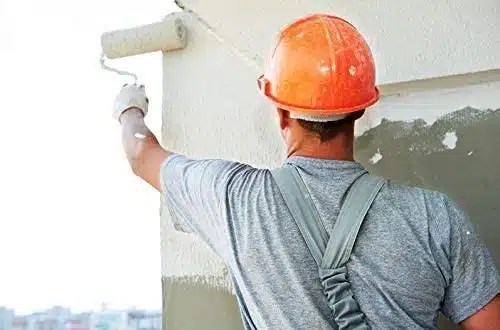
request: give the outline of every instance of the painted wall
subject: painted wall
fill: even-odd
[[[497,32],[500,25],[500,2],[496,0],[456,0],[452,1],[440,0],[372,0],[352,0],[348,1],[334,0],[303,1],[299,0],[211,1],[195,0],[177,0],[180,5],[198,15],[218,34],[250,57],[255,57],[261,65],[277,32],[283,26],[296,18],[309,13],[324,12],[344,17],[353,23],[366,37],[373,50],[378,69],[378,83],[385,84],[496,69],[500,69],[500,37]]]
[[[280,27],[297,17],[312,12],[336,13],[349,19],[366,35],[376,57],[379,81],[386,96],[357,126],[356,158],[371,171],[400,182],[437,189],[448,193],[464,207],[493,252],[496,261],[500,266],[500,246],[493,236],[500,231],[500,210],[495,204],[494,196],[499,196],[500,178],[498,171],[500,159],[494,157],[500,122],[500,35],[493,33],[500,30],[500,2],[495,0],[469,1],[409,1],[383,0],[372,2],[360,1],[320,1],[316,2],[261,0],[256,2],[187,0],[181,3],[185,10],[195,12],[180,14],[189,30],[189,45],[184,51],[164,54],[164,98],[162,143],[168,148],[195,158],[215,157],[236,160],[260,167],[273,167],[281,165],[285,155],[272,108],[258,93],[256,81],[269,46]],[[193,236],[174,232],[166,210],[162,208],[162,259],[164,306],[164,324],[168,330],[200,328],[208,329],[237,329],[239,317],[234,296],[226,293],[228,279],[221,263],[207,247]],[[211,315],[207,324],[201,316],[205,313]],[[209,289],[216,285],[223,290]]]

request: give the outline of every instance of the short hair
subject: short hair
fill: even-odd
[[[338,121],[318,122],[309,121],[301,119],[297,119],[297,120],[301,127],[314,134],[318,136],[321,142],[325,142],[329,141],[333,139],[341,132],[345,131],[349,127],[354,124],[355,121],[361,117],[364,111],[357,111]]]

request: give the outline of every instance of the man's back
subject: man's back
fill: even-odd
[[[269,171],[255,169],[249,166],[223,161],[194,162],[183,157],[173,156],[163,166],[163,179],[177,183],[164,185],[167,201],[174,220],[180,229],[199,233],[229,265],[234,280],[246,328],[262,329],[335,329],[332,313],[327,304],[319,278],[317,267]],[[354,295],[372,328],[400,329],[435,328],[438,309],[457,323],[471,315],[490,301],[500,290],[500,279],[488,252],[463,214],[445,195],[432,191],[402,186],[390,182],[384,186],[370,209],[361,229],[350,260],[347,265],[349,278]],[[296,166],[307,187],[327,231],[331,232],[348,188],[365,170],[357,163],[299,157],[290,157],[286,166]],[[200,210],[185,206],[201,203]],[[189,182],[197,182],[200,187],[193,187]]]

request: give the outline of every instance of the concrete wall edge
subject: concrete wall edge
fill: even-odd
[[[418,80],[403,82],[399,83],[385,84],[379,86],[380,90],[382,96],[388,96],[403,95],[408,93],[457,88],[486,83],[500,81],[500,69],[495,69],[478,72],[461,74]]]

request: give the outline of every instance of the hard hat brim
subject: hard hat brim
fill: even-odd
[[[380,98],[380,93],[379,89],[375,85],[374,90],[374,94],[372,98],[365,102],[348,107],[338,108],[339,107],[331,108],[327,108],[323,109],[304,106],[295,104],[291,104],[278,99],[274,97],[271,93],[269,89],[269,81],[262,74],[257,81],[259,89],[262,95],[263,95],[279,108],[287,111],[300,113],[321,115],[322,114],[326,115],[337,114],[345,114],[354,112],[362,110],[367,108],[375,104]]]

